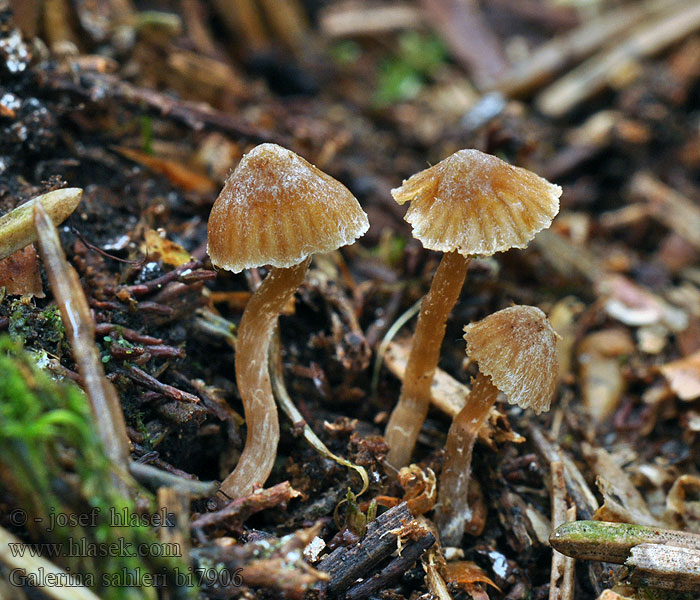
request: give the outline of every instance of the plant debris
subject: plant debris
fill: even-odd
[[[0,587],[2,598],[329,598],[542,600],[684,598],[697,590],[697,548],[687,540],[700,533],[700,260],[700,9],[694,0],[522,0],[237,1],[209,0],[0,0]],[[541,415],[501,402],[470,424],[466,446],[449,442],[450,423],[481,394],[481,354],[464,355],[463,331],[515,306],[533,306],[550,320],[558,371],[540,369],[554,389],[550,412]],[[325,223],[340,227],[354,214],[365,236],[341,231],[345,247],[325,245],[301,267],[287,297],[278,299],[264,336],[245,325],[264,291],[277,280],[284,245],[303,258],[313,252],[306,236]],[[289,202],[277,203],[303,167],[365,211],[320,219],[302,209],[281,237],[273,235]],[[236,231],[208,220],[222,187],[260,203],[261,195],[229,178],[243,169],[248,181],[267,181],[274,206],[261,220],[234,214]],[[99,556],[92,552],[46,553],[71,538],[89,544],[130,542],[178,547],[177,556]],[[244,366],[269,385],[266,414],[279,436],[263,437],[250,452],[260,385],[241,386],[235,376]],[[221,262],[210,228],[230,247],[260,240],[271,253],[241,272],[240,257]],[[460,516],[448,535],[442,515],[456,491],[449,479],[456,447],[469,452],[470,471],[461,470]],[[534,230],[515,235],[518,251],[506,251],[505,232],[519,229],[519,208],[545,207]],[[112,505],[142,520],[126,525],[88,524],[92,508]],[[420,389],[420,410],[397,428],[394,413],[404,388]],[[76,588],[12,580],[13,569],[25,574],[81,577]],[[276,179],[265,179],[253,158],[266,151],[289,160]],[[241,465],[263,466],[241,487],[220,484]],[[36,520],[52,517],[67,522],[51,533]],[[432,347],[412,357],[415,331]],[[161,510],[170,516],[165,528],[146,521]],[[444,233],[457,233],[457,254],[443,244]],[[325,191],[314,198],[324,210],[333,203]],[[488,203],[485,210],[472,211],[474,195]],[[517,338],[507,332],[494,355]],[[484,179],[474,187],[474,158]],[[530,186],[548,181],[543,197]],[[477,232],[486,242],[468,250]],[[453,199],[441,217],[433,210]],[[408,440],[397,452],[396,434]]]

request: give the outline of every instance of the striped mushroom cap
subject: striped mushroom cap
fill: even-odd
[[[227,180],[212,208],[208,224],[208,251],[213,265],[238,273],[244,269],[266,265],[277,267],[290,267],[303,261],[307,256],[319,252],[328,252],[353,242],[367,231],[369,225],[367,217],[356,199],[346,187],[293,152],[274,144],[266,143],[257,146],[245,155]]]
[[[465,149],[457,152],[432,167],[418,173],[403,182],[402,186],[392,190],[393,198],[400,204],[410,201],[410,206],[404,218],[413,226],[413,236],[421,241],[425,248],[445,252],[457,251],[463,255],[489,255],[512,248],[524,248],[537,232],[548,227],[559,209],[560,187],[525,169],[513,166],[491,155],[472,149]]]
[[[556,335],[544,313],[540,309],[530,306],[514,306],[502,310],[464,328],[467,354],[478,363],[480,372],[491,377],[492,383],[507,396],[509,402],[525,408],[531,408],[537,414],[549,409],[557,381],[558,367],[556,348]]]

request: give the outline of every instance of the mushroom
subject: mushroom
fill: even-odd
[[[438,361],[447,318],[458,300],[471,255],[489,255],[512,248],[524,248],[537,232],[549,226],[558,211],[561,188],[525,169],[512,166],[496,157],[471,149],[459,151],[432,167],[409,177],[400,188],[392,190],[393,197],[400,204],[412,202],[404,218],[413,226],[413,236],[420,240],[425,248],[445,252],[429,290],[423,301],[412,343],[399,401],[393,410],[384,434],[390,448],[386,461],[397,470],[409,463],[418,434],[428,412],[432,380]]]
[[[235,363],[236,381],[244,409],[247,428],[245,447],[235,469],[223,482],[220,491],[229,497],[237,498],[252,492],[256,484],[264,485],[272,469],[279,439],[279,423],[268,371],[268,348],[279,313],[303,281],[312,253],[332,251],[353,242],[369,228],[368,218],[357,201],[346,187],[293,152],[274,144],[265,143],[258,146],[245,155],[227,180],[212,208],[208,224],[208,251],[213,265],[236,273],[248,268],[272,265],[269,274],[247,304],[239,328]]]
[[[533,306],[513,306],[497,312],[478,322],[466,326],[464,338],[467,343],[466,353],[478,363],[479,371],[464,407],[455,417],[449,430],[446,446],[446,457],[441,474],[435,518],[444,545],[459,545],[469,514],[467,499],[473,446],[478,432],[498,397],[499,391],[503,392],[510,403],[534,410],[536,414],[548,410],[557,383],[558,369],[556,342],[557,336],[543,312]]]

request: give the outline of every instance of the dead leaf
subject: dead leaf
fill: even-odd
[[[666,500],[666,515],[676,528],[686,530],[695,533],[700,533],[700,477],[686,474],[678,477],[669,491]]]
[[[0,287],[4,287],[7,295],[23,295],[41,298],[45,297],[41,280],[38,257],[35,246],[31,244],[0,261]]]
[[[446,564],[442,569],[442,575],[447,582],[454,582],[469,593],[474,583],[484,583],[500,591],[500,589],[486,574],[477,564],[471,561],[454,561]]]
[[[149,258],[160,259],[164,263],[176,267],[186,263],[192,261],[192,258],[188,252],[178,244],[169,240],[161,235],[156,231],[152,229],[146,229],[141,250],[144,254],[148,254]]]
[[[626,388],[626,382],[623,375],[619,359],[620,356],[633,353],[635,349],[634,343],[629,333],[622,329],[610,329],[590,334],[583,339],[578,348],[578,356],[581,392],[584,406],[589,415],[598,423],[602,422],[606,419],[617,409],[620,399]]]
[[[174,185],[188,191],[204,193],[210,193],[216,191],[218,188],[217,184],[208,177],[195,171],[179,162],[150,155],[137,150],[121,146],[114,146],[113,149],[120,154],[125,157],[144,166],[150,170],[167,178]]]
[[[679,399],[686,401],[694,400],[700,397],[700,351],[680,359],[667,363],[659,368],[661,372],[667,380],[669,385]]]

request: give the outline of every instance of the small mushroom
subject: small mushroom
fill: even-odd
[[[400,398],[391,415],[385,431],[385,436],[390,448],[386,461],[398,470],[409,463],[420,430],[429,409],[431,384],[438,361],[447,319],[460,294],[471,255],[489,255],[512,248],[524,248],[537,232],[549,226],[558,211],[561,188],[525,169],[512,166],[496,157],[472,149],[459,151],[432,167],[409,177],[400,188],[392,190],[393,197],[400,204],[411,201],[404,219],[413,225],[413,235],[428,249],[445,252],[429,290],[423,301],[408,360]]]
[[[277,145],[268,143],[257,146],[244,156],[225,184],[212,209],[208,224],[208,251],[213,265],[235,272],[265,265],[272,265],[269,274],[247,304],[239,328],[235,363],[236,381],[244,408],[247,430],[245,447],[235,469],[222,483],[221,492],[230,497],[237,498],[252,492],[255,485],[263,485],[269,476],[275,459],[279,437],[279,423],[268,371],[268,350],[278,315],[303,281],[312,253],[332,251],[353,242],[367,231],[369,225],[366,214],[346,187],[294,153]]]
[[[467,354],[478,363],[479,371],[465,406],[455,417],[448,433],[445,460],[440,481],[435,519],[440,531],[442,542],[446,545],[459,545],[469,514],[467,499],[473,446],[479,429],[486,419],[501,390],[510,403],[534,410],[536,414],[548,410],[556,386],[558,374],[556,334],[541,309],[529,306],[514,306],[497,312],[476,323],[466,326],[464,338],[467,343]]]

